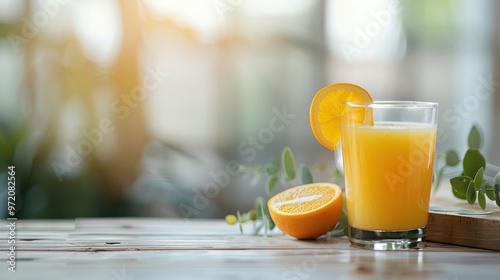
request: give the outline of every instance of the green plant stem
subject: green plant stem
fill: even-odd
[[[267,237],[268,235],[268,228],[267,217],[264,211],[263,205],[262,204],[260,208],[262,220],[264,225],[264,236]]]
[[[435,184],[434,189],[435,193],[438,190],[440,183],[442,179],[444,173],[446,169],[446,166],[444,166],[440,168],[437,175]]]

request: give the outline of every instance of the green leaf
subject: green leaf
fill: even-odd
[[[255,173],[261,173],[262,169],[262,166],[261,165],[257,165],[254,170]]]
[[[269,224],[269,230],[271,230],[271,231],[275,228],[275,224],[271,217],[270,216],[266,217],[268,218]]]
[[[482,166],[477,172],[475,175],[474,180],[475,189],[479,191],[483,182],[484,173],[484,169]]]
[[[269,195],[274,191],[276,184],[278,180],[278,176],[274,175],[269,177],[266,188],[266,193]]]
[[[468,136],[468,145],[470,149],[479,149],[481,146],[481,142],[482,142],[481,138],[481,134],[477,126],[475,124],[471,129]]]
[[[464,174],[470,177],[474,177],[477,172],[481,167],[484,169],[486,165],[486,161],[484,157],[479,150],[475,149],[468,149],[464,157],[463,164],[463,166]]]
[[[342,211],[338,221],[331,233],[331,236],[340,236],[344,235],[344,230],[347,228],[348,224],[346,212]]]
[[[479,189],[479,192],[483,194],[486,194],[486,191],[489,185],[489,183],[485,180],[484,179]]]
[[[264,223],[264,236],[267,237],[269,225],[268,222],[269,219],[264,210],[264,205],[265,204],[261,203],[259,208],[260,208],[259,210],[261,214],[262,220],[263,225]]]
[[[495,177],[493,182],[494,188],[494,193],[497,206],[499,206],[500,208],[500,172],[498,173],[497,173]]]
[[[478,198],[477,196],[478,202],[479,204],[483,211],[484,210],[486,209],[486,203],[485,194],[480,192],[479,194],[478,192]]]
[[[313,178],[311,173],[310,170],[307,165],[303,164],[300,169],[301,169],[301,174],[302,184],[308,184],[313,183]]]
[[[500,208],[500,184],[495,184],[494,187],[495,198],[497,206],[499,206]]]
[[[476,200],[476,195],[477,197],[475,186],[473,181],[471,181],[468,186],[467,189],[466,198],[468,203],[470,204],[474,204]]]
[[[466,200],[467,195],[466,197],[467,192],[467,188],[470,182],[472,182],[472,178],[471,178],[467,176],[459,176],[451,179],[450,182],[452,186],[452,191],[455,197]]]
[[[277,158],[275,157],[274,156],[266,165],[266,173],[271,176],[273,175],[277,175],[277,174],[279,170],[279,162]]]
[[[456,151],[452,150],[450,150],[446,152],[446,165],[449,166],[454,166],[458,165],[458,164],[460,160],[458,155]]]
[[[250,210],[247,214],[249,220],[254,221],[257,219],[257,212],[254,210]]]
[[[282,163],[286,176],[289,181],[294,180],[296,175],[296,164],[294,156],[290,148],[286,146],[283,150],[282,155]]]
[[[264,210],[264,199],[261,197],[257,197],[255,201],[255,209],[257,213],[257,216],[262,218],[262,224],[256,229],[255,233],[258,233],[263,227],[264,229],[264,234],[267,238],[267,217]]]
[[[258,217],[262,217],[261,209],[264,203],[264,199],[260,196],[256,198],[254,202],[254,209],[256,212]]]
[[[237,212],[237,217],[236,215],[238,222],[239,226],[240,234],[243,234],[242,220],[239,210]]]
[[[262,174],[260,173],[255,173],[253,179],[252,177],[252,182],[251,180],[250,185],[254,186],[258,184],[262,176]]]
[[[495,197],[494,190],[486,190],[485,193],[489,200],[494,201],[495,201]]]
[[[261,223],[254,229],[253,234],[253,235],[257,235],[262,229],[264,225],[265,224]]]
[[[487,185],[485,187],[486,192],[487,191],[490,190],[494,190],[493,184],[492,186],[488,181],[484,180],[483,184]]]

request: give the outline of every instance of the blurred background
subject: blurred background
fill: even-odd
[[[310,131],[308,116],[309,104],[318,89],[335,82],[349,82],[359,84],[369,91],[375,100],[414,100],[440,102],[438,153],[454,148],[462,156],[466,148],[466,137],[473,123],[480,125],[485,141],[482,150],[489,162],[500,166],[500,150],[497,143],[500,138],[500,19],[492,15],[500,13],[500,3],[496,1],[450,0],[397,1],[393,0],[278,0],[274,1],[254,0],[0,0],[0,212],[0,216],[7,216],[7,166],[15,166],[17,218],[60,218],[114,216],[144,216],[198,218],[219,217],[252,207],[256,195],[265,196],[266,177],[246,176],[237,170],[239,164],[253,167],[263,165],[274,156],[279,157],[284,146],[292,147],[297,163],[310,165],[315,180],[340,180],[335,172],[335,153],[320,146]]]

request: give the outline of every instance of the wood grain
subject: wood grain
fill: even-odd
[[[428,228],[428,235],[427,239],[431,241],[440,242],[473,247],[496,250],[500,251],[500,220],[494,216],[481,217],[475,216],[460,216],[455,214],[437,213],[430,213]]]

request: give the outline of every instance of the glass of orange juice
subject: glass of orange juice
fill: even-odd
[[[342,118],[341,133],[345,181],[345,187],[350,243],[357,247],[379,250],[397,250],[424,247],[426,234],[436,141],[438,104],[429,102],[414,102],[388,101],[365,104],[347,103],[345,114]]]

